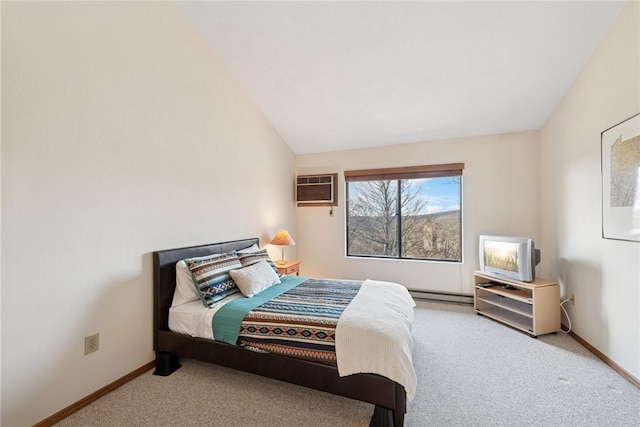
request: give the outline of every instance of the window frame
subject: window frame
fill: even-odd
[[[463,175],[464,163],[451,163],[447,164],[426,165],[403,167],[386,168],[344,171],[345,185],[345,202],[346,206],[345,225],[345,253],[348,258],[370,258],[400,260],[412,260],[432,262],[463,263]],[[460,211],[459,226],[459,259],[404,257],[402,253],[402,215],[401,202],[402,180],[416,179],[443,178],[446,177],[460,177],[459,190]],[[383,255],[349,254],[349,183],[368,181],[396,181],[396,189],[398,193],[396,199],[396,235],[397,255]]]

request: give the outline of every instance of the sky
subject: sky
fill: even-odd
[[[459,183],[452,183],[452,177],[446,177],[444,178],[434,178],[426,180],[417,180],[421,182],[421,193],[428,202],[426,209],[426,213],[432,213],[456,210],[460,210]]]
[[[409,185],[416,187],[420,193],[421,197],[427,202],[425,211],[423,213],[427,214],[441,212],[451,211],[460,209],[460,204],[459,185],[455,178],[450,177],[439,178],[408,180]],[[358,185],[351,185],[349,189],[349,198],[352,200],[358,196]],[[364,185],[366,183],[351,183]]]

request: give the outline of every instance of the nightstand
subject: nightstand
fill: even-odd
[[[282,264],[276,262],[275,265],[280,273],[284,275],[299,275],[299,266],[301,261],[294,260],[286,261]]]

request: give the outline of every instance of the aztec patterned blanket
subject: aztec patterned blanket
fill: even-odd
[[[310,278],[250,310],[242,321],[236,344],[253,351],[273,353],[332,365],[336,366],[335,339],[335,331],[338,320],[347,306],[357,294],[363,282],[356,281],[320,279]],[[214,332],[214,336],[218,339],[218,332]],[[214,324],[217,320],[217,313]]]

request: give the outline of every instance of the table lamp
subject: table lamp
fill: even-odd
[[[284,258],[284,247],[294,245],[296,244],[290,235],[287,230],[281,230],[276,233],[275,237],[271,240],[270,244],[282,246],[281,251],[281,260],[275,263],[282,265],[285,263]]]

